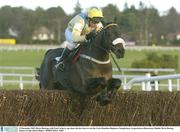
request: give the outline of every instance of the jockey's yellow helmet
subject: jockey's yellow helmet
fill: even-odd
[[[87,14],[88,14],[88,18],[92,19],[95,18],[103,18],[103,14],[101,10],[102,9],[100,9],[96,7],[91,7],[90,9],[89,7]]]

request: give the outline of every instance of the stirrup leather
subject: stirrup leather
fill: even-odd
[[[59,63],[55,65],[56,69],[61,69],[59,70],[64,71],[65,65],[63,61],[59,62]]]

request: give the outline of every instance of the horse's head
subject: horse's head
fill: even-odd
[[[103,46],[102,46],[105,50],[109,52],[111,51],[115,54],[117,58],[123,58],[125,53],[125,42],[121,37],[121,35],[120,30],[118,25],[114,23],[112,23],[105,25],[105,26],[100,32],[101,36],[100,34],[101,38],[101,44],[103,44]]]

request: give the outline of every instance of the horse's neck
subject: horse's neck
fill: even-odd
[[[91,57],[101,61],[107,61],[109,58],[109,54],[104,47],[102,47],[103,44],[97,41],[95,41],[91,43],[88,43],[84,49],[84,50],[83,54],[85,54]]]

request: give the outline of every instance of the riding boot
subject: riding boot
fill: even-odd
[[[64,48],[64,49],[61,55],[59,60],[55,66],[55,67],[61,69],[59,70],[64,71],[65,66],[64,63],[65,60],[68,56],[70,53],[72,51],[67,48]]]

